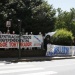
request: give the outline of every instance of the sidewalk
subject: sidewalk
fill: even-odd
[[[75,56],[70,56],[68,57],[26,57],[18,59],[19,58],[0,58],[0,63],[1,61],[14,62],[22,62],[35,61],[47,61],[56,60],[69,59],[75,59]]]

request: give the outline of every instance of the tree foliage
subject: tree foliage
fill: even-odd
[[[55,34],[52,36],[52,40],[53,44],[62,45],[72,45],[73,39],[73,37],[72,32],[68,31],[65,29],[60,29],[58,30],[57,30]]]
[[[53,30],[64,28],[65,28],[73,33],[74,36],[75,34],[75,20],[74,22],[75,18],[74,20],[75,16],[75,9],[73,8],[70,9],[70,12],[64,11],[60,8],[59,7],[56,11],[51,4],[50,6],[46,1],[42,0],[0,0],[0,29],[2,32],[6,32],[7,30],[6,25],[6,21],[10,19],[12,19],[12,24],[10,28],[11,33],[14,29],[15,30],[17,34],[19,32],[18,28],[19,28],[18,24],[18,20],[19,18],[22,22],[21,25],[22,31],[27,32],[34,32],[32,33],[36,34],[40,32],[42,32],[44,34],[47,32],[51,32]],[[55,17],[55,14],[57,10],[58,16]]]
[[[10,29],[11,31],[14,30],[17,32],[18,32],[18,20],[17,22],[18,19],[22,20],[21,26],[23,30],[27,31],[28,32],[38,33],[40,31],[43,33],[50,31],[52,31],[54,27],[55,19],[55,9],[51,6],[53,5],[50,5],[46,2],[43,0],[5,0],[1,1],[0,1],[0,5],[1,7],[1,2],[3,3],[2,6],[2,8],[0,7],[0,13],[2,13],[2,18],[0,18],[1,20],[3,17],[3,22],[4,20],[3,25],[1,22],[0,26],[1,28],[1,24],[4,29],[5,25],[5,21],[10,20],[8,19],[12,19],[12,27]]]
[[[75,35],[75,28],[74,30],[75,26],[75,20],[74,22],[75,16],[75,9],[74,8],[70,9],[70,12],[60,10],[62,9],[60,8],[57,9],[58,13],[57,19],[55,25],[55,30],[58,29],[65,28],[70,31],[72,31],[73,35]]]

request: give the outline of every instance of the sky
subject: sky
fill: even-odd
[[[59,8],[60,8],[64,11],[70,11],[71,8],[75,8],[75,0],[45,0],[49,2],[47,3],[54,6],[52,7],[56,9]]]

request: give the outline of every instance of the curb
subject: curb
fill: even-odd
[[[14,62],[28,62],[31,61],[29,62],[36,61],[47,61],[56,60],[69,59],[75,59],[75,57],[32,57],[28,58],[24,58],[13,60],[11,61]]]
[[[19,58],[0,58],[0,61],[13,62],[26,62],[39,61],[46,61],[57,60],[70,59],[75,59],[75,55],[74,57],[70,56],[72,57],[28,57],[17,59]]]
[[[49,61],[53,58],[49,57],[30,57],[26,58],[23,58],[15,60],[12,60],[12,62],[23,62],[24,61],[28,62],[31,61],[29,62],[34,61]]]
[[[53,57],[52,60],[57,60],[68,59],[75,59],[75,57]]]

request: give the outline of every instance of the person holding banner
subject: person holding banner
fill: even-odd
[[[28,32],[26,32],[25,35],[28,35]]]
[[[13,50],[17,50],[19,48],[13,48]],[[13,31],[12,33],[14,36],[15,32],[15,31]],[[12,51],[12,48],[11,49]]]
[[[43,49],[43,41],[40,48],[39,46],[38,49]],[[43,36],[41,32],[38,33],[40,34],[38,35]],[[43,39],[43,38],[42,37],[42,39]]]
[[[30,31],[30,35],[33,35],[32,31],[31,33]]]
[[[6,34],[10,34],[10,29],[9,31],[8,29]]]
[[[12,34],[15,34],[15,31],[13,31]]]
[[[29,50],[32,50],[32,47],[29,47]],[[33,35],[32,31],[31,33],[30,31],[30,35]]]
[[[25,50],[29,49],[27,48],[29,47],[25,47]],[[26,32],[25,35],[28,35],[28,32]]]
[[[2,34],[1,30],[0,33],[1,34]]]
[[[10,30],[6,30],[8,31],[5,33],[4,31],[4,35],[5,34],[10,34]],[[9,48],[5,48],[5,50],[9,50]]]

